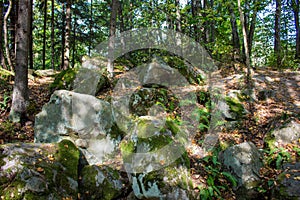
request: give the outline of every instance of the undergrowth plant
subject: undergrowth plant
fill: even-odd
[[[276,167],[276,169],[280,169],[283,163],[285,162],[289,162],[291,160],[291,156],[287,149],[281,147],[279,148],[272,148],[271,150],[267,151],[267,155],[266,160],[267,164],[272,167]]]
[[[8,102],[10,101],[10,96],[5,93],[2,101],[0,101],[0,110],[4,111],[5,110],[6,110],[8,106]]]
[[[234,176],[230,173],[223,170],[221,164],[218,159],[219,149],[220,148],[215,148],[215,150],[209,155],[200,160],[202,166],[202,170],[204,170],[204,174],[206,174],[206,184],[202,185],[199,185],[198,187],[200,191],[199,195],[199,199],[204,200],[219,199],[223,199],[221,194],[225,191],[229,191],[230,187],[236,187],[237,185],[237,181]]]

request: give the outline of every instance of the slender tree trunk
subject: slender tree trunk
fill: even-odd
[[[242,27],[243,37],[244,47],[245,51],[245,55],[246,61],[245,61],[249,74],[250,72],[250,60],[249,49],[248,38],[247,33],[246,26],[244,18],[243,9],[242,11],[240,0],[238,0],[238,7],[240,15],[240,19]]]
[[[21,122],[25,119],[26,115],[26,110],[28,99],[28,44],[29,22],[30,20],[28,11],[30,5],[29,0],[20,0],[18,8],[18,15],[16,34],[16,42],[17,46],[16,51],[16,59],[15,78],[13,92],[12,105],[10,115],[10,119],[15,122]]]
[[[274,31],[275,29],[274,40],[274,51],[276,58],[276,63],[277,67],[280,67],[281,65],[281,46],[280,31],[281,11],[281,0],[276,0],[276,4],[275,19],[275,24]]]
[[[3,48],[3,3],[1,0],[0,5],[0,64],[4,69],[8,69],[7,68],[5,61],[4,53]]]
[[[76,34],[77,22],[77,18],[75,14],[74,16],[73,34],[72,49],[72,68],[76,67],[75,66],[75,62],[76,48]]]
[[[63,69],[65,70],[69,68],[70,58],[70,42],[71,24],[71,0],[67,0],[66,3],[66,19],[65,36],[64,54],[64,58]]]
[[[117,15],[118,7],[117,9],[118,3],[118,1],[116,0],[112,0],[111,7],[110,25],[110,32],[109,37],[110,35],[109,42],[109,46],[108,44],[109,51],[108,58],[107,69],[108,73],[111,78],[113,77],[113,72],[114,68],[113,63],[113,59],[114,47],[115,43],[114,38],[116,30],[116,23]]]
[[[215,42],[215,20],[213,19],[210,24],[210,42],[213,43]],[[214,0],[211,0],[210,3],[210,8],[213,9],[214,7]]]
[[[13,47],[13,51],[10,52],[12,61],[14,65],[14,61],[16,56],[16,28],[18,17],[18,12],[19,0],[13,0],[11,13],[10,16],[10,26],[11,46]]]
[[[33,66],[33,34],[32,36],[33,28],[33,0],[29,0],[29,15],[28,13],[30,21],[29,24],[29,68],[31,69],[35,68]]]
[[[207,14],[206,12],[208,8],[208,4],[207,0],[203,0],[203,9],[204,11],[203,16],[205,19],[205,20],[203,24],[203,41],[204,43],[208,43],[209,41],[209,22],[207,18]]]
[[[253,41],[255,30],[257,17],[258,9],[257,5],[255,5],[258,2],[254,1],[253,4],[254,2],[254,10],[253,12],[251,21],[249,30],[248,35],[248,41],[249,55],[251,58],[252,50]]]
[[[55,5],[54,6],[55,1],[53,0],[51,0],[51,56],[52,54],[51,59],[51,67],[54,71],[55,67],[55,57],[54,59],[55,55],[55,40],[54,19],[54,13],[55,15],[54,11]]]
[[[241,54],[240,49],[241,44],[240,43],[240,39],[238,31],[237,21],[236,20],[236,16],[233,9],[231,5],[230,5],[228,9],[229,9],[230,15],[231,28],[232,40],[233,49],[234,57],[235,58],[239,59]]]
[[[198,18],[199,14],[199,11],[201,7],[201,1],[199,0],[192,0],[192,14],[193,18]],[[200,29],[200,23],[198,20],[194,25],[194,37],[197,42],[200,42],[201,38]]]
[[[175,0],[176,12],[176,31],[181,32],[182,32],[181,18],[180,9],[180,0]]]
[[[4,17],[4,36],[5,50],[7,62],[9,66],[8,69],[9,70],[13,71],[14,68],[12,63],[11,56],[9,48],[8,33],[8,23],[7,25],[9,15],[12,9],[12,0],[9,0],[9,6],[6,13]]]
[[[62,12],[63,12],[62,15],[62,28],[61,32],[62,30],[61,43],[61,63],[60,67],[62,71],[64,67],[64,60],[65,44],[65,31],[66,33],[65,28],[66,26],[65,25],[66,21],[65,23],[66,19],[65,10],[65,3],[63,3]]]
[[[42,69],[46,69],[46,39],[47,23],[47,0],[44,0],[44,18],[43,33],[43,43],[42,58]]]
[[[93,37],[93,0],[91,0],[90,11],[90,18],[89,23],[90,33],[89,42],[88,51],[88,55],[91,56],[91,52]]]
[[[292,0],[292,6],[294,15],[294,19],[296,34],[296,49],[295,58],[298,59],[300,58],[300,41],[299,24],[299,0]]]

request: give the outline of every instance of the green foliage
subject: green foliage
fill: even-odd
[[[274,148],[268,151],[267,150],[267,154],[266,161],[269,166],[274,167],[279,170],[284,162],[289,162],[291,160],[291,156],[287,149],[281,147],[279,148]]]
[[[8,105],[8,103],[11,99],[9,94],[8,96],[7,93],[5,93],[2,101],[0,101],[0,110],[2,110],[2,111],[7,109]]]
[[[231,187],[230,184],[234,187],[238,186],[237,185],[237,181],[233,175],[228,172],[222,170],[221,165],[221,164],[218,160],[218,156],[219,150],[215,149],[211,154],[205,157],[201,160],[203,168],[205,172],[206,176],[206,185],[199,185],[198,187],[200,191],[199,198],[200,199],[210,199],[222,199],[222,192],[226,191],[227,190]]]
[[[58,74],[55,77],[55,79],[51,85],[49,86],[51,91],[63,89],[67,89],[68,90],[72,89],[72,85],[74,80],[75,80],[77,72],[77,69],[73,69],[69,68],[69,69],[62,71]]]
[[[227,103],[229,107],[231,112],[235,113],[236,115],[240,117],[244,114],[245,110],[243,105],[239,102],[240,101],[234,98],[226,97],[225,96],[226,103]]]
[[[13,136],[15,134],[15,130],[16,128],[14,123],[8,120],[7,121],[3,121],[0,125],[0,132],[4,133],[2,134],[5,135],[7,137]]]

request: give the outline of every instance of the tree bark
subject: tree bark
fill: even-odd
[[[64,56],[63,69],[65,70],[69,68],[70,58],[70,42],[71,24],[71,0],[67,0],[66,3],[66,18],[65,35],[65,39],[64,52]]]
[[[3,3],[1,0],[0,5],[0,64],[4,69],[8,69],[7,68],[5,61],[4,53],[3,48]]]
[[[26,110],[28,99],[28,46],[29,20],[30,22],[29,15],[29,0],[20,0],[18,8],[18,16],[16,34],[16,46],[17,44],[16,53],[16,58],[15,79],[14,84],[12,101],[12,105],[10,113],[10,119],[14,122],[21,122],[25,119],[26,115]]]
[[[300,58],[300,41],[299,24],[299,0],[292,0],[292,7],[294,15],[294,19],[296,34],[296,47],[295,58],[298,59]]]
[[[71,65],[73,69],[75,66],[75,62],[76,58],[75,60],[76,50],[76,36],[77,22],[77,18],[76,14],[74,14],[74,18],[73,29],[73,34],[72,49],[72,63]]]
[[[182,32],[181,18],[180,9],[180,0],[175,0],[176,12],[176,31],[181,32]]]
[[[14,49],[10,53],[13,64],[14,66],[14,61],[16,57],[16,29],[18,17],[18,12],[19,0],[13,0],[11,13],[10,16],[10,37],[11,47]]]
[[[240,43],[240,39],[238,31],[237,21],[236,20],[236,16],[234,12],[234,10],[230,4],[229,6],[229,10],[230,16],[231,28],[232,40],[233,50],[234,56],[232,57],[239,59],[241,54],[240,49],[241,44]]]
[[[8,32],[8,23],[7,25],[9,15],[11,11],[13,6],[12,4],[12,0],[9,0],[9,6],[6,13],[5,12],[4,21],[4,26],[3,24],[4,30],[4,36],[5,50],[7,62],[9,66],[8,69],[9,70],[13,71],[14,68],[13,65],[11,58],[10,50],[9,49]]]
[[[90,35],[89,39],[88,54],[90,56],[91,56],[91,52],[93,37],[93,0],[91,0],[90,10],[90,14],[89,27],[90,31],[89,29],[90,33],[88,34]]]
[[[274,53],[276,57],[276,63],[277,67],[280,67],[281,65],[281,46],[280,31],[281,11],[281,0],[276,0],[276,6],[275,17],[275,21],[274,32],[275,30],[274,39]]]
[[[47,0],[44,0],[44,17],[43,32],[43,43],[42,58],[42,69],[44,69],[45,71],[46,67],[46,39],[47,23]]]
[[[258,2],[254,1],[253,3],[255,7],[254,8],[254,9],[251,20],[249,29],[248,34],[248,41],[249,55],[251,58],[252,50],[253,40],[255,31],[256,23],[257,18],[258,8],[256,4]]]
[[[65,27],[66,20],[65,9],[65,3],[63,3],[62,10],[63,14],[62,12],[62,28],[61,32],[62,30],[61,43],[61,63],[60,67],[62,71],[64,67],[64,60],[65,44],[65,31],[66,33],[65,29],[66,25]]]
[[[245,62],[248,70],[247,70],[250,76],[250,60],[249,49],[248,38],[247,34],[246,25],[245,23],[243,11],[241,7],[241,3],[240,0],[238,0],[238,9],[239,9],[241,25],[242,25],[243,38],[245,53],[246,60]]]
[[[29,15],[28,13],[30,21],[29,24],[29,68],[32,69],[34,68],[33,57],[33,38],[32,34],[33,30],[33,0],[29,0]]]
[[[109,50],[108,55],[107,70],[110,78],[114,77],[113,76],[114,67],[113,64],[113,59],[114,47],[115,43],[114,38],[116,30],[116,23],[118,7],[118,1],[116,0],[112,0],[111,7],[110,25],[109,42],[108,46]]]
[[[55,63],[54,59],[55,55],[55,40],[54,19],[54,8],[55,4],[54,6],[55,1],[53,0],[51,0],[51,56],[52,54],[51,59],[51,67],[54,71],[55,67]]]

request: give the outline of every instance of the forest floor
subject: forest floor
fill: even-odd
[[[300,123],[300,72],[287,70],[281,71],[275,71],[268,69],[256,70],[253,77],[255,77],[255,88],[258,88],[275,92],[272,97],[265,100],[258,100],[253,102],[252,107],[252,112],[242,119],[242,125],[237,129],[226,131],[220,135],[220,140],[232,144],[238,144],[247,141],[252,141],[259,148],[265,148],[264,138],[267,133],[285,123],[287,119],[292,119]],[[0,144],[19,142],[33,142],[34,138],[34,125],[35,115],[41,111],[44,104],[49,101],[51,94],[49,90],[49,85],[54,79],[50,77],[37,77],[33,80],[29,80],[30,95],[29,93],[30,101],[27,118],[22,125],[9,122],[8,117],[10,109],[11,101],[10,95],[13,87],[12,82],[6,83],[0,80]],[[224,78],[226,85],[226,91],[234,89],[240,90],[242,86],[233,78],[239,74],[231,74]],[[265,173],[265,178],[267,179],[279,173],[277,170],[272,170],[268,169],[268,173]],[[197,174],[195,174],[195,182],[199,182]],[[109,95],[112,91],[108,91],[103,95]],[[228,199],[232,199],[232,195],[228,193]],[[245,103],[245,107],[249,110],[249,105]],[[193,166],[193,158],[191,158],[191,166]]]

